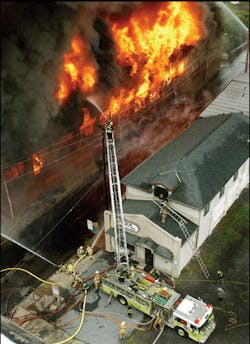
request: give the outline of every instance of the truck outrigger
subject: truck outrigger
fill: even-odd
[[[200,299],[196,299],[189,295],[182,299],[180,294],[165,280],[154,277],[142,270],[130,264],[127,247],[126,238],[119,174],[115,146],[113,124],[109,119],[105,126],[105,131],[109,177],[110,193],[115,236],[116,258],[117,263],[116,268],[106,273],[102,277],[102,282],[101,287],[102,291],[117,298],[121,304],[131,306],[148,315],[155,319],[155,324],[161,328],[165,325],[175,329],[180,336],[189,338],[200,343],[204,343],[213,331],[216,325],[214,319],[213,308],[211,304],[207,304]]]

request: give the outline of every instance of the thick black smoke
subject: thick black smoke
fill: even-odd
[[[69,49],[72,35],[81,32],[95,55],[100,68],[100,84],[106,84],[107,88],[115,86],[113,75],[117,75],[118,70],[114,60],[114,48],[105,22],[98,18],[98,11],[104,10],[111,13],[138,6],[137,1],[131,5],[125,2],[1,2],[2,12],[1,40],[2,46],[1,83],[2,115],[1,119],[2,129],[2,162],[3,166],[9,165],[12,161],[24,157],[28,157],[38,150],[43,148],[52,143],[59,137],[80,126],[82,119],[79,112],[85,101],[77,91],[73,94],[68,104],[60,109],[53,95],[58,84],[57,79],[59,68],[63,61],[63,53]],[[110,68],[106,68],[109,59]]]
[[[67,103],[59,107],[54,97],[54,93],[58,84],[58,78],[63,60],[63,53],[69,49],[72,36],[76,34],[81,34],[88,45],[98,67],[99,79],[96,96],[98,97],[98,92],[103,95],[119,85],[122,73],[116,62],[114,42],[111,37],[105,15],[111,15],[121,18],[128,16],[136,9],[141,6],[144,2],[124,2],[15,2],[1,3],[3,16],[1,33],[2,51],[2,94],[2,162],[4,167],[17,159],[24,157],[30,157],[35,152],[53,143],[61,136],[78,129],[82,122],[82,107],[86,104],[86,100],[78,90],[74,91]]]
[[[2,151],[3,163],[7,163],[20,157],[29,155],[42,145],[40,141],[50,119],[55,117],[58,111],[58,107],[53,96],[55,84],[55,75],[63,53],[68,48],[75,19],[75,12],[69,8],[55,5],[55,3],[18,2],[2,3],[2,28],[1,32],[2,54],[1,76],[2,86],[1,90],[2,104]]]

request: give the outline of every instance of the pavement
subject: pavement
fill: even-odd
[[[217,289],[219,285],[216,276],[216,266],[214,271],[210,271],[211,275],[209,280],[203,279],[201,272],[192,273],[192,279],[182,280],[182,274],[176,281],[176,289],[183,297],[187,294],[196,297],[201,297],[204,301],[213,305],[217,324],[216,328],[207,341],[206,344],[243,344],[248,342],[249,334],[249,238],[245,236],[239,247],[234,248],[224,257],[222,262],[217,262],[224,273],[224,281],[222,287],[226,293],[221,305],[217,299]],[[149,321],[149,317],[134,309],[131,320],[127,316],[127,308],[119,303],[117,299],[110,299],[108,295],[100,291],[96,293],[92,279],[87,282],[89,286],[83,326],[75,339],[70,343],[100,344],[116,344],[121,343],[119,336],[119,324],[123,319],[128,324],[129,328],[126,338],[122,343],[137,344],[153,344],[160,333],[155,329],[146,330],[148,326],[142,324]],[[38,336],[46,343],[50,344],[58,340],[66,339],[76,331],[80,322],[80,317],[79,304],[69,312],[62,312],[56,317],[51,317],[49,321],[42,319],[25,323],[25,329]],[[113,254],[100,250],[91,257],[86,257],[78,264],[77,269],[84,280],[95,274],[96,270],[101,271],[108,269],[114,264]],[[174,343],[179,344],[191,343],[192,341],[186,338],[181,338],[173,329],[165,327],[156,344]],[[31,310],[35,303],[32,294],[42,294],[35,291],[19,304],[15,316],[20,315],[20,310]],[[51,276],[50,280],[59,282],[69,277],[64,273],[60,272]],[[72,286],[69,282],[66,286],[67,296],[73,290]],[[67,263],[74,263],[78,257],[74,255]],[[54,321],[62,316],[60,320],[55,327]],[[50,287],[43,285],[39,287],[50,289]],[[78,293],[75,298],[81,297],[82,293]]]
[[[87,282],[89,287],[85,311],[86,311],[83,328],[72,343],[77,343],[79,342],[89,344],[105,343],[114,344],[120,343],[119,334],[119,326],[121,321],[126,321],[130,326],[127,333],[128,336],[138,324],[143,321],[144,315],[133,308],[132,320],[127,317],[127,307],[122,305],[115,299],[111,299],[109,303],[109,295],[103,293],[102,291],[96,292],[94,286],[93,279]],[[25,330],[35,334],[40,337],[46,343],[52,343],[59,339],[66,338],[72,335],[76,330],[80,322],[81,313],[79,309],[81,302],[69,312],[65,312],[65,315],[57,325],[51,327],[51,321],[47,322],[43,319],[38,319],[28,322],[23,325]],[[28,313],[41,311],[40,301],[39,297],[43,291],[45,296],[43,302],[46,314],[49,307],[55,300],[51,295],[51,287],[43,284],[39,288],[35,289],[29,296],[21,301],[17,307],[14,318],[16,318]],[[100,250],[92,257],[86,257],[78,264],[77,269],[83,279],[88,279],[88,277],[94,275],[97,270],[102,271],[112,267],[114,263],[113,254],[108,253]],[[65,273],[61,272],[52,275],[49,280],[59,282],[70,278]],[[73,289],[71,283],[67,283],[64,291],[60,288],[62,296],[67,290],[67,297]],[[78,257],[75,255],[66,263],[74,263]],[[75,298],[83,299],[78,296],[84,293],[78,293]],[[59,317],[52,317],[52,323]],[[63,312],[58,315],[61,316]]]

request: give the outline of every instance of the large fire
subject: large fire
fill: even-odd
[[[132,106],[136,111],[144,106],[146,101],[154,100],[161,95],[159,91],[161,87],[168,84],[176,77],[182,75],[185,71],[187,62],[185,52],[204,38],[205,34],[201,18],[201,11],[200,4],[195,2],[163,2],[149,3],[145,2],[143,5],[126,18],[106,16],[115,45],[117,62],[123,71],[123,78],[119,88],[112,90],[104,110],[106,115],[122,116],[121,111]],[[65,101],[75,87],[79,87],[85,96],[94,91],[98,83],[98,77],[94,63],[92,54],[80,36],[72,38],[71,51],[64,54],[64,71],[61,77],[57,99],[61,102]]]
[[[71,44],[71,51],[64,54],[64,65],[63,72],[60,77],[60,82],[59,89],[56,93],[56,97],[61,103],[65,101],[68,97],[71,91],[78,87],[85,95],[92,90],[96,83],[97,79],[97,75],[95,63],[87,46],[83,39],[82,39],[80,35],[73,37]]]
[[[203,11],[199,2],[175,2],[144,2],[131,14],[123,16],[105,15],[105,19],[109,26],[110,33],[115,44],[116,62],[122,72],[119,87],[113,88],[106,100],[106,106],[103,110],[106,117],[110,116],[123,117],[134,111],[138,110],[161,97],[161,90],[166,87],[177,77],[182,75],[187,67],[187,52],[205,38],[206,34],[203,22]],[[70,50],[64,54],[63,65],[59,77],[58,88],[55,93],[55,97],[60,105],[68,100],[72,92],[77,89],[81,91],[84,99],[95,92],[99,85],[99,73],[97,59],[81,33],[72,38]],[[81,135],[87,136],[92,134],[97,120],[90,115],[87,109],[83,107],[83,122],[79,129]],[[32,156],[34,175],[39,174],[45,163],[44,159],[37,153]],[[18,164],[5,171],[6,178],[10,179],[23,173],[23,165]],[[102,115],[98,121],[104,121]]]
[[[118,112],[123,107],[129,105],[132,100],[139,109],[147,97],[153,98],[162,85],[170,83],[173,78],[184,73],[185,69],[186,61],[184,53],[185,48],[194,46],[204,37],[204,30],[201,26],[201,22],[195,10],[197,4],[188,2],[167,2],[158,4],[157,3],[158,11],[150,13],[150,6],[145,6],[126,21],[121,23],[110,20],[113,38],[116,44],[117,50],[117,57],[118,63],[129,71],[130,87],[121,87],[110,100],[108,109],[112,114]]]

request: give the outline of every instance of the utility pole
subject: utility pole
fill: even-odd
[[[12,219],[13,217],[14,219],[14,216],[12,204],[10,196],[8,190],[6,182],[4,178],[3,179],[5,188],[8,201],[10,209]]]
[[[249,54],[249,35],[248,37],[247,52],[246,56],[245,67],[245,72],[246,74],[248,70],[248,66]]]

